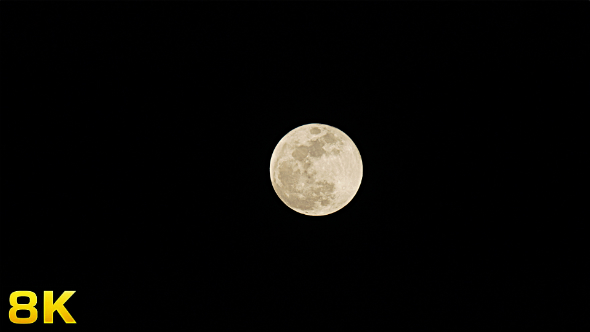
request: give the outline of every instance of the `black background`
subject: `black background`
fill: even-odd
[[[111,330],[149,327],[212,331],[281,330],[298,326],[310,330],[351,329],[365,331],[439,331],[525,328],[537,323],[571,323],[583,306],[562,312],[566,297],[578,291],[571,281],[583,270],[574,255],[582,246],[574,237],[583,219],[565,217],[578,184],[574,170],[588,151],[573,147],[582,140],[582,132],[574,128],[587,106],[573,98],[587,91],[587,76],[577,66],[584,56],[583,25],[569,16],[558,16],[550,5],[518,10],[497,5],[405,4],[221,4],[130,5],[122,3],[110,6],[38,6],[3,16],[2,88],[2,283],[5,300],[15,290],[41,291],[76,290],[66,306],[78,324],[66,326],[57,313],[53,327],[42,324],[42,315],[32,326],[17,326],[5,320],[10,328]],[[363,158],[364,172],[361,187],[353,200],[339,212],[319,218],[300,215],[283,204],[272,189],[268,169],[274,146],[294,127],[315,122],[337,127],[353,139]]]

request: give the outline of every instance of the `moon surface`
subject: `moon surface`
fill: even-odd
[[[336,128],[322,124],[312,123],[295,128],[282,138],[274,149],[271,160],[270,169],[271,182],[279,198],[290,208],[297,212],[311,216],[321,216],[333,213],[341,209],[351,201],[359,189],[362,177],[363,167],[359,151],[351,139],[343,132]]]

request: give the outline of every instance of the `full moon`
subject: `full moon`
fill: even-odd
[[[359,151],[351,139],[343,132],[336,128],[327,125],[312,123],[295,128],[282,138],[274,149],[271,159],[270,168],[271,181],[275,191],[281,200],[290,208],[297,212],[311,216],[321,216],[333,213],[341,209],[351,201],[359,189],[363,172],[363,167]]]

